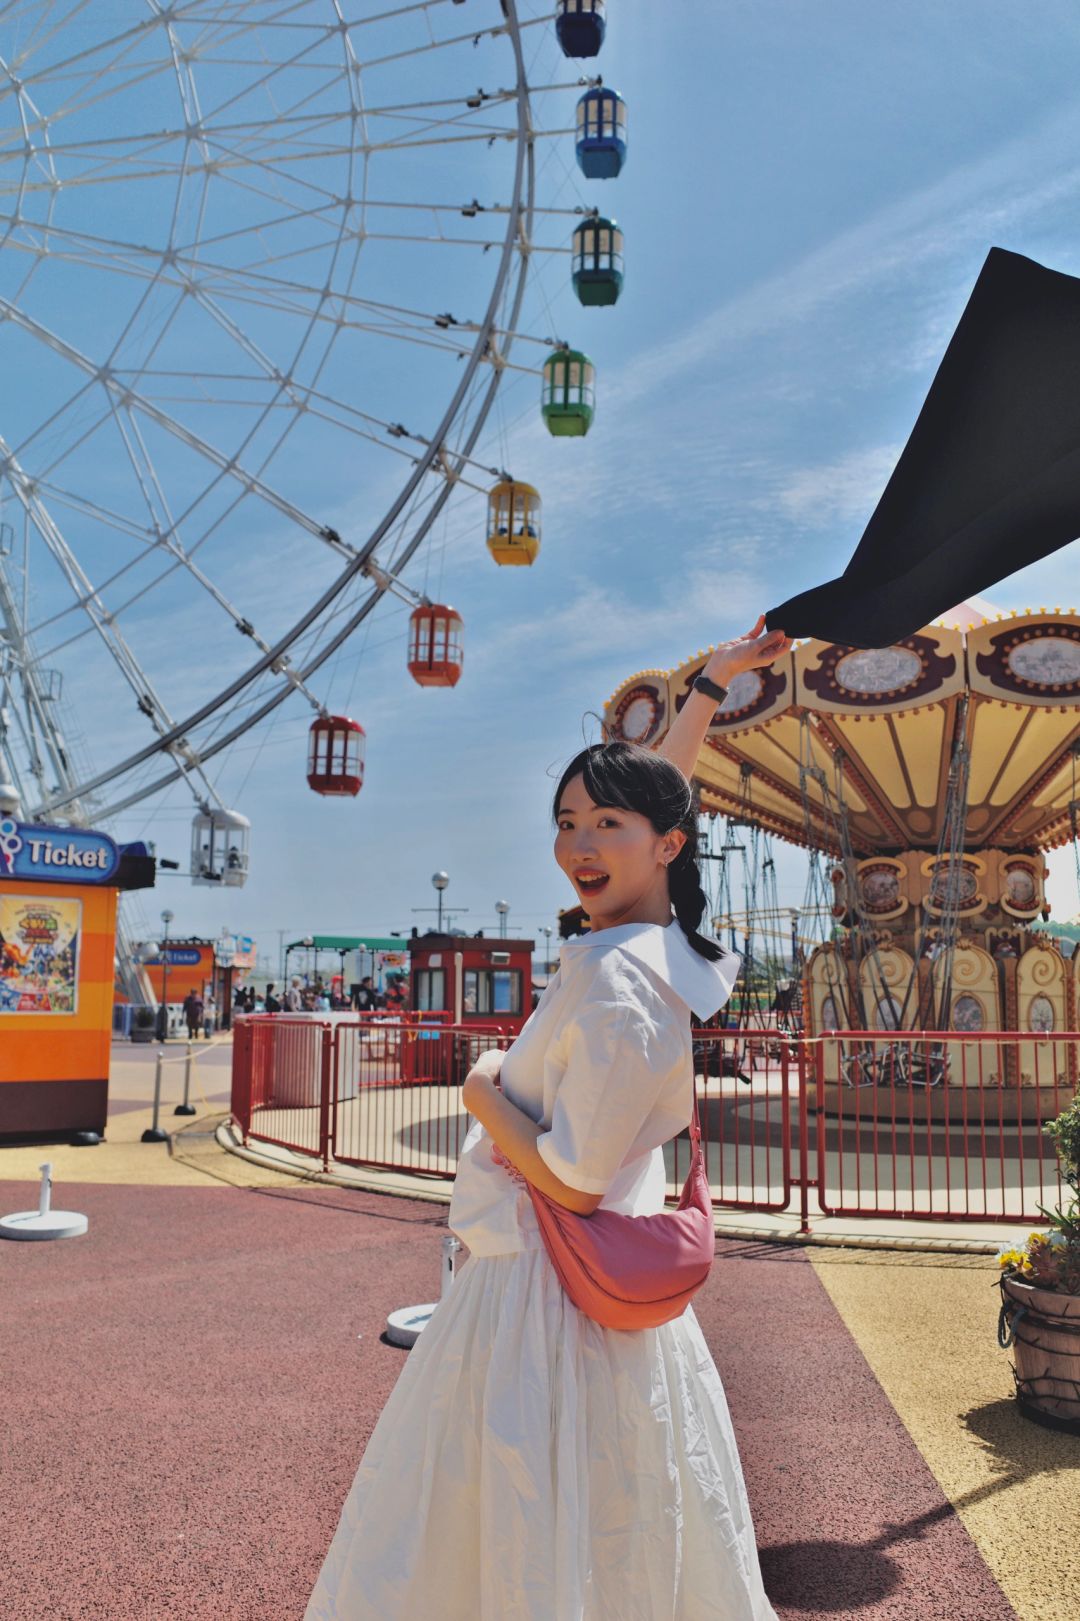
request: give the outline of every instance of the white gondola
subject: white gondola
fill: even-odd
[[[200,810],[192,823],[191,869],[192,883],[209,887],[241,887],[245,883],[248,872],[251,821],[240,813],[222,808]]]

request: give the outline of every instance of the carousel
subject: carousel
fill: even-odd
[[[725,867],[741,849],[750,887],[744,912],[719,911],[713,926],[755,965],[783,971],[782,955],[764,944],[784,931],[769,880],[773,836],[804,847],[808,853],[807,894],[790,941],[803,1031],[809,1038],[843,1030],[873,1033],[875,1040],[819,1042],[823,1107],[849,1112],[860,1088],[888,1086],[901,1115],[917,1106],[935,1118],[981,1109],[989,1085],[1023,1118],[1044,1118],[1055,1096],[1078,1081],[1078,1042],[1060,1039],[1080,1026],[1080,949],[1066,957],[1048,931],[1045,852],[1072,842],[1080,871],[1080,614],[1058,610],[996,616],[981,604],[966,604],[894,646],[872,650],[807,640],[771,667],[738,675],[716,715],[694,773],[702,813],[727,829],[718,851],[711,836],[706,852]],[[605,708],[606,737],[656,747],[709,656],[701,651],[674,672],[645,671],[626,680]],[[980,1032],[1023,1032],[1025,1040],[979,1042]],[[889,1032],[931,1032],[932,1041],[888,1040]]]

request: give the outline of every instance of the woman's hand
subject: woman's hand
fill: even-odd
[[[703,673],[710,679],[727,688],[735,676],[747,670],[768,665],[792,648],[794,643],[781,629],[762,633],[766,617],[762,613],[753,628],[742,637],[719,645],[710,656]]]

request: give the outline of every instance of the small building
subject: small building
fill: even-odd
[[[203,1000],[209,991],[214,995],[219,1022],[227,1029],[229,1024],[228,1012],[235,987],[251,978],[256,964],[256,945],[250,936],[230,936],[235,945],[230,961],[224,960],[220,941],[199,937],[169,939],[167,943],[160,945],[156,956],[144,958],[143,966],[154,997],[160,1003],[167,999],[168,1006],[178,1008],[192,990]]]
[[[410,938],[410,1006],[415,1013],[443,1011],[450,1015],[453,1023],[489,1027],[517,1034],[532,1010],[532,957],[535,941],[431,932]]]
[[[0,1143],[32,1138],[55,1141],[104,1132],[107,1116],[117,907],[119,891],[154,886],[156,862],[144,843],[117,845],[109,835],[91,829],[24,823],[8,815],[0,817]]]

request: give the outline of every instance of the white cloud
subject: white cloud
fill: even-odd
[[[770,498],[793,524],[809,523],[819,527],[833,521],[858,519],[865,523],[876,505],[903,448],[901,444],[888,444],[847,452],[831,461],[797,469],[782,477]]]

